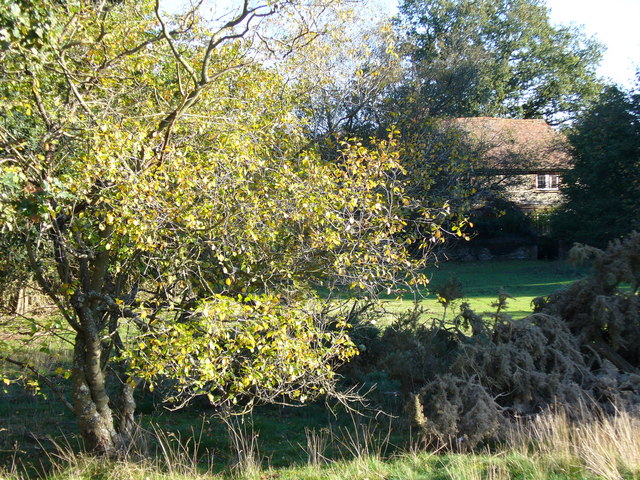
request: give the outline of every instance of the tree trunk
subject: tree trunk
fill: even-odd
[[[135,385],[132,379],[123,372],[122,376],[118,377],[118,382],[119,391],[115,408],[116,429],[123,447],[128,448],[132,441],[132,436],[135,425],[134,415],[136,406],[133,394],[134,394]]]
[[[87,342],[82,334],[78,334],[76,338],[72,376],[73,382],[73,405],[80,432],[88,450],[96,454],[111,457],[117,457],[128,449],[134,425],[134,419],[135,403],[133,397],[133,384],[118,378],[120,392],[114,410],[110,405],[110,400],[106,388],[106,380],[100,364],[101,346],[98,338],[92,338]]]

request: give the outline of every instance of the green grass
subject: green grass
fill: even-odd
[[[387,460],[374,456],[370,456],[318,466],[314,465],[284,468],[269,467],[242,471],[229,471],[222,473],[194,470],[190,467],[178,465],[163,468],[149,462],[113,462],[82,456],[61,463],[56,472],[47,477],[51,480],[152,480],[342,480],[502,480],[517,479],[548,480],[592,480],[608,478],[591,474],[586,468],[578,466],[570,468],[548,468],[544,458],[530,458],[516,453],[486,454],[461,454],[435,455],[423,452],[401,455]],[[7,473],[4,478],[11,480],[21,478]],[[632,474],[621,478],[636,479]]]
[[[456,262],[441,263],[429,271],[431,289],[444,283],[451,277],[456,278],[462,285],[463,299],[454,302],[454,309],[462,302],[468,302],[477,313],[490,313],[496,310],[492,306],[502,289],[514,298],[508,300],[506,312],[515,318],[523,318],[532,312],[531,301],[536,297],[549,295],[559,289],[570,284],[586,275],[586,269],[577,269],[562,261],[516,261]],[[437,300],[435,294],[425,290],[426,297],[420,301],[421,305],[429,310],[434,318],[442,318],[444,308]],[[410,307],[413,303],[411,298],[387,298],[386,303],[387,309],[393,312],[401,311]]]
[[[506,435],[504,442],[474,452],[458,453],[449,451],[429,452],[410,445],[403,449],[390,450],[389,436],[366,435],[359,437],[341,435],[342,430],[335,428],[324,445],[335,448],[336,455],[326,458],[310,455],[309,443],[302,455],[294,455],[299,459],[279,466],[263,451],[268,451],[273,440],[264,429],[277,430],[288,435],[290,441],[296,437],[287,421],[273,419],[255,430],[240,429],[245,438],[258,438],[257,444],[249,440],[241,446],[248,451],[235,451],[249,456],[250,460],[234,464],[214,449],[204,448],[209,436],[217,434],[201,418],[197,419],[204,430],[193,437],[195,418],[173,413],[172,418],[183,417],[192,435],[162,434],[158,436],[162,447],[155,454],[135,455],[117,462],[77,454],[69,449],[56,452],[52,459],[52,467],[46,477],[52,480],[266,480],[270,479],[287,480],[500,480],[518,479],[547,480],[637,480],[640,476],[640,418],[621,411],[613,415],[587,414],[577,423],[570,421],[565,413],[547,412],[525,422],[515,423]],[[10,480],[36,477],[24,474],[18,462],[0,471],[0,478]],[[199,446],[197,455],[193,453],[193,445]]]
[[[556,468],[550,460],[530,459],[525,455],[507,451],[494,455],[453,455],[407,454],[407,432],[393,431],[385,448],[384,457],[370,452],[379,450],[373,437],[366,440],[366,447],[350,445],[348,430],[354,431],[350,416],[333,417],[322,405],[311,405],[299,409],[268,407],[258,409],[248,432],[256,432],[259,445],[257,459],[260,466],[253,477],[246,470],[243,478],[277,479],[374,479],[524,478],[547,479],[592,478],[584,468]],[[63,459],[48,456],[46,452],[54,451],[54,443],[76,445],[71,450],[78,452],[75,421],[51,394],[48,399],[24,393],[20,385],[10,385],[0,392],[0,478],[35,478],[34,471],[50,470],[52,463],[62,469],[53,477],[61,480],[97,478],[167,479],[232,478],[228,467],[237,461],[237,451],[230,443],[227,428],[205,409],[191,408],[178,412],[166,412],[149,397],[138,398],[138,421],[149,431],[173,432],[164,440],[175,445],[188,443],[184,451],[174,447],[181,455],[192,454],[194,442],[198,444],[200,461],[186,469],[167,472],[167,462],[161,465],[153,454],[151,463],[113,466],[73,454]],[[546,295],[584,276],[585,271],[579,271],[561,262],[505,261],[501,262],[442,263],[431,272],[433,285],[439,285],[453,275],[462,283],[465,299],[456,302],[467,301],[479,312],[492,312],[492,305],[502,288],[516,298],[510,301],[507,312],[520,318],[530,312],[530,301],[537,296]],[[321,432],[331,431],[331,441],[321,454],[333,460],[325,466],[307,465],[310,431]],[[31,360],[51,368],[70,359],[55,349],[52,353],[35,352],[29,356]],[[432,295],[421,301],[436,317],[442,317],[442,307]],[[389,310],[410,308],[411,300],[388,299]],[[387,427],[378,424],[383,436]]]

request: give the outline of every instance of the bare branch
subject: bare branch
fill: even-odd
[[[51,130],[53,126],[53,123],[50,118],[45,108],[37,86],[35,78],[29,70],[28,73],[31,78],[32,91],[34,98],[36,104],[39,112],[48,129]]]
[[[168,30],[159,10],[159,0],[156,0],[155,7],[155,11],[156,17],[162,28],[163,36],[166,40],[168,44],[171,49],[174,56],[183,67],[189,74],[193,80],[194,84],[198,84],[198,77],[196,73],[193,69],[185,60],[182,55],[178,52],[171,34]]]
[[[118,313],[123,317],[131,319],[143,332],[149,331],[149,325],[143,321],[139,314],[130,309],[118,304],[111,296],[93,291],[86,292],[86,298],[100,301],[107,305],[112,312]]]
[[[119,60],[125,57],[133,55],[137,53],[142,50],[148,46],[153,44],[163,39],[165,35],[158,34],[158,35],[132,48],[125,50],[121,52],[110,60],[106,61],[101,65],[100,69],[105,69],[110,67],[114,64]]]
[[[88,115],[93,119],[94,117],[93,113],[84,100],[82,96],[79,92],[73,80],[71,75],[62,56],[58,58],[58,63],[61,67],[63,71],[65,79],[67,82],[74,96],[78,102]]]

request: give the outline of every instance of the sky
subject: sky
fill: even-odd
[[[573,23],[579,25],[584,25],[585,34],[593,35],[607,47],[599,72],[601,76],[610,78],[616,83],[628,88],[634,86],[636,69],[640,69],[640,0],[547,0],[547,4],[551,10],[551,18],[553,22],[565,24]]]

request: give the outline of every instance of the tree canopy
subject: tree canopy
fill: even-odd
[[[394,132],[366,147],[355,140],[341,143],[336,161],[326,162],[304,134],[306,127],[300,113],[301,82],[289,82],[274,65],[305,46],[324,29],[314,8],[327,8],[326,4],[283,1],[245,4],[220,22],[210,22],[194,9],[172,18],[161,13],[158,2],[50,2],[35,10],[22,2],[3,15],[2,92],[0,131],[0,216],[3,244],[17,254],[3,262],[2,280],[39,289],[58,310],[55,315],[20,318],[3,315],[1,327],[16,332],[16,338],[1,341],[2,360],[25,368],[48,384],[46,372],[38,372],[20,352],[20,332],[31,342],[50,334],[73,347],[72,395],[55,392],[76,417],[87,446],[100,453],[115,454],[129,443],[135,406],[133,391],[142,378],[151,385],[172,386],[170,398],[178,404],[203,393],[217,406],[249,405],[254,401],[301,401],[334,388],[334,366],[358,353],[346,335],[346,316],[321,300],[317,292],[353,291],[365,296],[426,282],[421,271],[448,211],[427,209],[408,194]]]
[[[500,182],[485,176],[485,181],[480,183],[477,171],[484,161],[483,154],[491,145],[474,146],[466,133],[451,127],[443,118],[450,117],[499,116],[519,118],[543,118],[553,124],[572,119],[599,94],[601,88],[595,72],[602,48],[576,28],[551,25],[544,2],[536,0],[473,1],[461,0],[405,0],[400,7],[400,13],[391,26],[393,35],[383,28],[377,35],[370,30],[351,39],[364,44],[359,56],[341,56],[342,51],[324,50],[319,63],[331,65],[325,89],[310,102],[314,139],[324,145],[330,155],[337,147],[333,135],[355,134],[383,138],[390,127],[400,130],[401,163],[409,173],[408,180],[414,193],[432,206],[446,205],[459,218],[467,215],[471,206],[480,204],[501,188]],[[508,139],[495,138],[498,143]]]
[[[607,87],[600,100],[579,119],[569,134],[575,160],[575,166],[564,175],[561,189],[567,200],[553,219],[555,233],[561,238],[603,248],[609,241],[623,237],[632,231],[640,229],[640,218],[638,214],[640,207],[640,92],[625,92],[615,87]]]
[[[601,46],[574,27],[554,26],[550,22],[547,8],[542,0],[404,0],[400,6],[395,26],[405,46],[412,67],[411,82],[399,89],[400,98],[414,97],[420,107],[431,116],[508,116],[520,118],[545,118],[550,121],[563,120],[581,110],[586,103],[597,95],[599,89],[595,70],[601,54]]]

